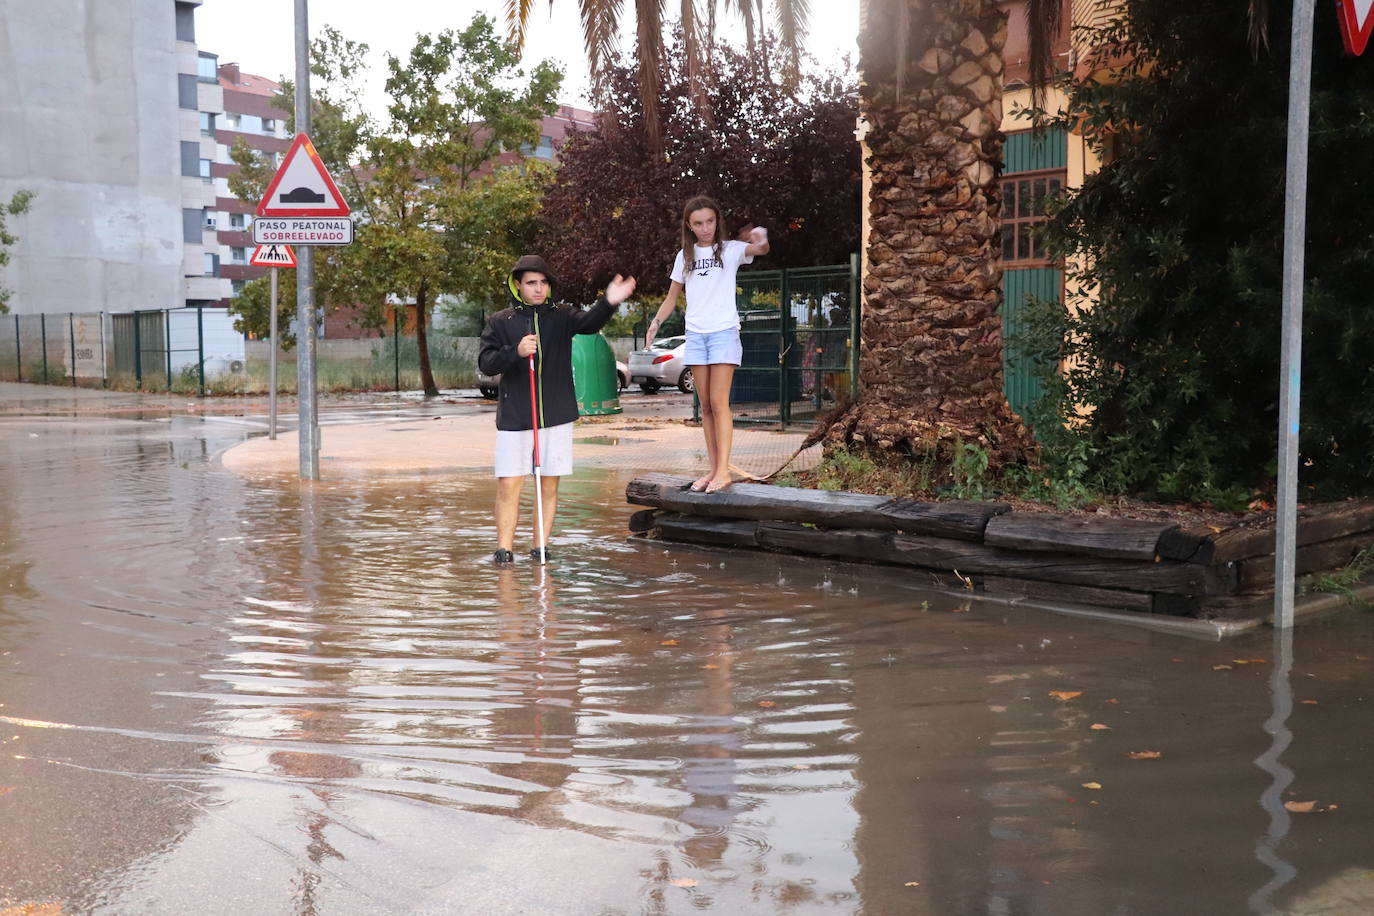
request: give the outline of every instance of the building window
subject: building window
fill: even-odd
[[[218,83],[218,73],[217,56],[203,52],[199,52],[198,57],[198,78],[200,82]]]
[[[200,112],[199,116],[200,120],[200,131],[202,136],[213,136],[215,129],[215,123],[216,117],[214,114],[206,112]]]
[[[177,3],[175,8],[176,40],[191,42],[195,42],[194,17],[194,7],[188,3]]]
[[[226,113],[225,117],[227,128],[233,130],[240,130],[242,125],[242,119],[240,113]]]
[[[178,81],[178,104],[181,109],[194,110],[199,109],[198,98],[198,81],[196,75],[179,73],[177,77]]]
[[[204,215],[204,225],[206,229],[214,230],[218,228],[215,211],[206,210],[202,211]]]
[[[246,263],[246,247],[231,247],[230,251],[231,255],[231,262],[238,264]]]
[[[212,178],[211,172],[212,160],[200,158],[199,161],[199,175],[205,183],[211,182]]]
[[[246,227],[246,216],[242,213],[231,213],[229,217],[229,224],[231,229],[236,230],[244,230]]]
[[[262,133],[270,135],[275,135],[277,128],[277,119],[263,119],[262,124]]]
[[[1034,173],[1019,173],[1002,178],[1001,258],[1004,263],[1048,263],[1048,257],[1040,236],[1040,229],[1045,221],[1045,203],[1062,192],[1065,178],[1065,171]]]
[[[245,281],[241,279],[231,280],[231,296],[236,298],[242,294],[245,283]]]
[[[203,254],[204,276],[217,276],[218,258],[216,255],[207,252]]]

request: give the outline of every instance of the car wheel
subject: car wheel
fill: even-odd
[[[628,378],[625,374],[617,372],[619,390],[623,391],[627,388],[629,383]]]
[[[684,368],[680,376],[677,384],[680,391],[685,394],[691,394],[694,390],[694,384],[692,372],[690,368]]]
[[[498,395],[498,390],[496,387],[486,386],[479,387],[480,394],[485,398],[495,400]]]
[[[640,382],[641,391],[646,394],[653,394],[659,392],[661,385],[656,381],[645,380]]]

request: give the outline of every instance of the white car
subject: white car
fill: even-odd
[[[655,341],[652,348],[642,349],[631,353],[628,364],[629,383],[638,383],[644,393],[654,393],[666,385],[675,385],[682,393],[690,393],[694,390],[691,369],[686,366],[684,357],[686,336],[674,336]]]

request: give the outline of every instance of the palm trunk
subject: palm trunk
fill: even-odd
[[[862,40],[862,101],[871,174],[860,364],[861,395],[826,429],[826,442],[874,453],[949,456],[958,441],[986,449],[993,467],[1026,460],[1034,455],[1033,439],[1009,407],[1003,391],[998,233],[1001,197],[996,178],[1002,155],[1001,88],[1006,17],[994,0],[869,0],[869,23]]]
[[[422,279],[416,297],[416,329],[421,383],[425,397],[437,397],[439,393],[432,372],[427,342],[427,327],[428,281]]]

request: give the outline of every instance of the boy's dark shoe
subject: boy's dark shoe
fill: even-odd
[[[529,556],[535,562],[547,562],[553,558],[552,553],[546,548],[535,548],[530,551]]]
[[[507,549],[502,548],[496,550],[492,556],[492,562],[499,565],[504,564],[510,564],[514,562],[514,557],[512,551]]]

